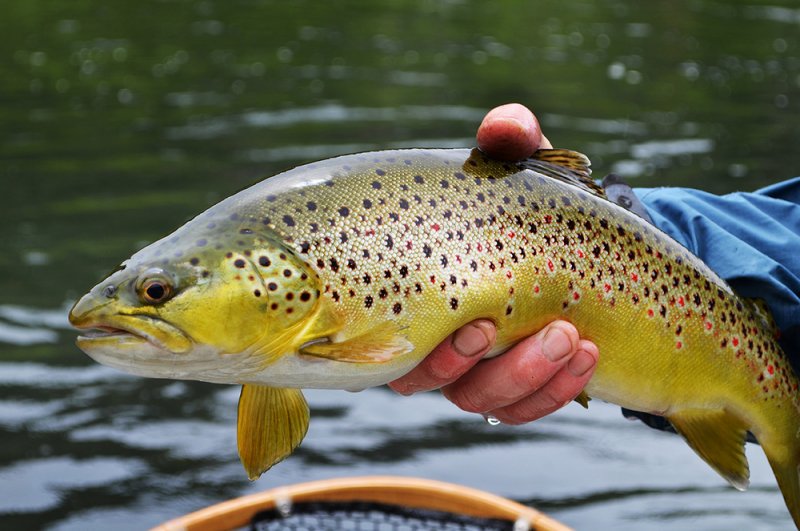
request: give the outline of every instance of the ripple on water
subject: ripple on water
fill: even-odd
[[[0,513],[19,513],[45,511],[56,507],[60,504],[61,492],[65,490],[98,486],[121,481],[135,477],[143,473],[147,467],[141,460],[116,458],[99,458],[80,460],[64,457],[42,458],[33,461],[20,461],[10,466],[0,470]]]

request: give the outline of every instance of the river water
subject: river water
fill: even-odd
[[[588,412],[574,405],[538,422],[522,427],[490,426],[479,417],[459,412],[435,392],[404,399],[382,388],[356,393],[311,390],[312,429],[298,452],[254,483],[248,482],[235,453],[236,387],[134,378],[95,364],[77,349],[65,315],[71,303],[123,259],[217,201],[263,177],[304,162],[343,153],[381,148],[470,146],[482,113],[495,104],[516,100],[534,107],[553,143],[588,153],[598,176],[616,170],[638,186],[691,186],[717,193],[753,189],[800,173],[797,145],[800,138],[800,8],[791,0],[637,2],[633,0],[478,2],[452,0],[297,2],[248,0],[75,2],[33,1],[6,3],[0,25],[0,458],[0,526],[4,529],[140,529],[211,503],[282,484],[329,477],[368,474],[414,475],[466,484],[529,503],[578,529],[786,529],[791,523],[760,448],[748,447],[753,485],[746,494],[731,489],[678,438],[624,420],[615,406],[593,402]]]

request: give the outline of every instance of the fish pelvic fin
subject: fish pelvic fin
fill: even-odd
[[[564,149],[539,149],[530,158],[521,162],[520,166],[525,169],[530,169],[579,188],[600,197],[606,198],[603,188],[597,185],[591,177],[590,160],[584,155],[578,152]]]
[[[588,409],[589,407],[589,402],[591,399],[589,395],[585,391],[581,391],[574,399],[574,401],[581,405],[583,408]]]
[[[267,470],[288,456],[300,443],[307,432],[309,421],[309,409],[300,389],[275,388],[266,386],[246,384],[242,386],[238,408],[237,436],[239,456],[250,480],[256,480]]]
[[[341,362],[362,363],[380,363],[387,362],[397,357],[412,351],[414,347],[403,334],[397,323],[388,321],[371,328],[363,334],[339,341],[327,339],[311,341],[300,347],[299,352],[305,355],[333,360]]]
[[[779,488],[796,527],[800,530],[800,440],[793,430],[784,440],[776,439],[766,436],[759,440],[777,480]]]
[[[738,417],[724,410],[691,409],[672,413],[666,417],[675,429],[698,455],[736,489],[742,491],[746,490],[749,485],[749,467],[744,448],[748,428]]]

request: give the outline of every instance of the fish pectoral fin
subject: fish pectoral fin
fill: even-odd
[[[747,428],[741,420],[732,414],[723,410],[711,410],[698,409],[694,410],[684,410],[671,414],[666,417],[679,434],[683,436],[691,448],[707,463],[734,487],[739,490],[746,490],[749,485],[749,468],[744,448],[747,432]]]
[[[311,341],[300,347],[299,352],[304,355],[323,358],[341,362],[364,363],[383,363],[413,350],[413,345],[400,333],[400,329],[396,323],[390,322],[385,322],[374,327],[365,333],[342,341]]]
[[[309,409],[301,391],[297,389],[288,389],[246,384],[242,386],[238,408],[237,436],[239,456],[249,478],[254,480],[271,467],[285,458],[299,445],[307,432],[309,421]]]
[[[576,402],[586,409],[588,409],[589,405],[589,402],[591,399],[587,393],[585,391],[581,391],[579,395],[574,398],[575,403]]]

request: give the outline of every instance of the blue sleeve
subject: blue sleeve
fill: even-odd
[[[763,299],[771,309],[782,335],[784,348],[793,361],[797,370],[800,366],[800,260],[797,256],[800,251],[800,177],[750,193],[740,192],[719,196],[692,189],[670,188],[636,189],[635,193],[645,205],[655,224],[685,246],[704,261],[733,287],[742,296]]]

